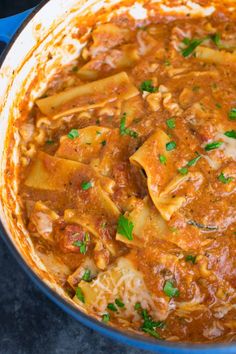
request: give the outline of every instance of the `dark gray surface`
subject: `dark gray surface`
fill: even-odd
[[[93,331],[85,327],[63,312],[40,292],[20,268],[0,238],[0,354],[76,354],[80,353],[97,354],[119,354],[135,354],[148,353],[143,351],[124,346],[112,341]],[[40,1],[34,0],[0,0],[0,17],[8,16],[36,5]]]
[[[39,291],[21,269],[0,238],[0,354],[77,354],[82,353],[95,354],[121,354],[144,354],[148,352],[132,348],[115,342],[89,329],[76,321],[61,310]]]

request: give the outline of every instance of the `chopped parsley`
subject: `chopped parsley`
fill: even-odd
[[[128,128],[126,128],[126,113],[123,113],[123,115],[120,122],[120,135],[128,135],[134,138],[137,138],[138,137],[138,133],[133,130],[132,130]]]
[[[90,239],[90,237],[88,233],[89,232],[85,232],[84,238],[83,241],[78,240],[74,242],[73,241],[73,245],[80,248],[80,253],[82,254],[86,254],[87,249],[87,245]]]
[[[117,309],[114,303],[108,303],[107,308],[108,309],[114,312],[117,312]]]
[[[52,140],[48,140],[47,139],[46,144],[50,145],[54,144],[54,141]]]
[[[175,118],[170,118],[166,120],[166,124],[169,129],[174,129],[176,125],[175,124]]]
[[[74,66],[73,68],[72,66],[72,72],[77,72],[78,70],[78,66]]]
[[[202,156],[197,152],[196,151],[197,157],[189,161],[186,166],[189,167],[194,166]]]
[[[236,130],[230,130],[232,131],[227,131],[223,134],[226,136],[230,138],[236,139]]]
[[[232,177],[225,177],[224,173],[222,171],[221,173],[218,177],[218,180],[224,184],[226,184],[230,183],[233,179]]]
[[[217,103],[215,104],[216,108],[221,109],[222,107],[223,106],[219,103]]]
[[[219,148],[223,143],[224,142],[220,142],[216,141],[217,142],[213,142],[206,145],[204,149],[207,151],[209,151]]]
[[[115,304],[120,308],[124,308],[125,306],[123,302],[121,300],[117,298],[116,300],[115,298]]]
[[[164,292],[167,296],[172,298],[173,297],[178,297],[179,295],[179,291],[178,289],[174,287],[173,281],[169,280],[168,279],[165,283],[163,290]]]
[[[185,57],[187,57],[191,54],[193,53],[197,46],[198,46],[207,38],[199,39],[194,39],[184,38],[182,42],[187,46],[185,48],[181,50],[181,54]]]
[[[166,66],[170,66],[171,64],[170,60],[168,59],[167,58],[164,62],[165,67]]]
[[[118,221],[117,232],[128,239],[129,240],[133,240],[133,236],[132,233],[134,226],[134,224],[130,221],[123,215],[121,214],[119,217]]]
[[[145,80],[147,81],[143,81],[140,86],[140,90],[143,92],[144,91],[151,93],[153,93],[157,91],[158,90],[157,88],[153,86],[152,81],[153,80]]]
[[[102,315],[102,321],[105,323],[109,322],[110,318],[110,314],[108,313],[106,313]]]
[[[171,141],[167,143],[166,146],[166,150],[169,151],[174,150],[176,147],[176,143],[173,141]]]
[[[218,33],[216,33],[210,36],[211,39],[217,47],[220,47],[220,34]]]
[[[77,287],[76,292],[76,296],[81,302],[85,303],[85,299],[82,289],[79,287]]]
[[[99,135],[103,134],[99,131],[96,131],[97,136],[98,135]]]
[[[92,186],[92,182],[90,181],[83,181],[81,184],[81,188],[85,191],[91,188]]]
[[[165,165],[167,161],[167,158],[163,155],[159,155],[159,159],[160,163]]]
[[[183,167],[179,169],[178,168],[178,172],[182,175],[186,175],[188,172],[188,168],[187,167]]]
[[[236,108],[233,108],[229,111],[228,116],[231,121],[232,120],[236,120]]]
[[[158,332],[155,330],[158,328],[163,329],[165,326],[166,325],[164,321],[154,321],[152,317],[148,314],[147,310],[142,308],[140,303],[136,303],[135,306],[135,310],[137,310],[141,316],[143,320],[143,322],[140,329],[144,332],[149,334],[158,339],[162,339],[162,338]]]
[[[106,140],[103,140],[101,143],[102,146],[105,146],[106,144]]]
[[[87,282],[91,281],[91,271],[88,269],[86,269],[82,277],[82,281],[83,280]]]
[[[141,309],[141,304],[138,302],[137,302],[134,307],[135,310],[137,310]]]
[[[79,133],[77,129],[72,129],[67,135],[68,138],[72,140],[78,137],[79,137]]]
[[[192,262],[190,263],[195,264],[196,262],[196,260],[197,256],[190,255],[186,255],[185,260],[187,262]]]

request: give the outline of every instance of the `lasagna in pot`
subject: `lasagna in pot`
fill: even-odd
[[[203,18],[163,14],[136,21],[127,13],[122,13],[96,25],[87,36],[87,42],[77,60],[56,73],[42,96],[37,98],[27,118],[19,121],[20,143],[19,195],[25,224],[38,254],[50,272],[75,303],[104,322],[163,340],[200,342],[231,341],[236,338],[236,131],[236,38],[234,13],[220,7],[213,14]]]

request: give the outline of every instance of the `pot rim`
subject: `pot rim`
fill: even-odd
[[[130,333],[126,333],[123,331],[102,323],[96,319],[84,313],[80,310],[64,300],[58,293],[50,288],[29,266],[25,261],[21,254],[17,249],[0,219],[0,236],[3,241],[20,266],[33,282],[43,293],[45,295],[65,312],[84,325],[106,336],[125,344],[131,345],[137,348],[154,351],[155,352],[159,351],[164,353],[168,353],[177,354],[189,353],[202,354],[202,353],[209,354],[214,352],[218,354],[225,354],[227,349],[228,354],[235,354],[236,347],[236,343],[195,344],[188,342],[184,343],[178,342],[166,342],[152,339],[144,336],[140,339],[140,336]],[[17,30],[3,52],[0,56],[0,69],[18,37],[24,29],[33,18],[50,0],[42,0],[34,9],[30,14],[23,22]]]

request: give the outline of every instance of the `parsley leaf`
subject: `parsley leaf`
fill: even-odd
[[[79,137],[79,133],[77,129],[72,129],[67,135],[68,138],[72,140],[78,137]]]
[[[85,299],[82,289],[79,287],[77,287],[76,292],[76,296],[81,302],[85,303]]]
[[[109,322],[110,318],[110,314],[108,313],[106,313],[102,315],[102,321],[105,323]]]
[[[226,136],[230,138],[236,139],[236,130],[230,130],[232,131],[227,131],[223,134]]]
[[[211,39],[217,47],[220,47],[220,34],[218,33],[216,33],[210,36]]]
[[[134,227],[133,223],[127,219],[124,215],[121,214],[119,217],[118,221],[117,232],[128,239],[129,240],[133,240],[132,232]]]
[[[137,310],[143,319],[143,323],[141,327],[141,329],[142,331],[151,335],[156,338],[161,339],[162,339],[160,335],[156,330],[158,328],[162,329],[163,328],[165,327],[165,322],[161,321],[154,321],[150,315],[148,314],[147,310],[142,308],[140,303],[136,303],[135,306],[135,310]]]
[[[91,281],[91,271],[88,269],[86,269],[82,277],[82,281],[83,280],[87,282]]]
[[[145,80],[147,81],[143,81],[140,86],[140,90],[143,92],[144,91],[152,93],[156,92],[158,90],[157,88],[153,86],[152,81],[153,80]]]
[[[171,129],[174,129],[176,125],[175,124],[175,118],[170,118],[166,120],[167,127]]]
[[[86,191],[87,190],[92,187],[92,182],[90,181],[85,182],[87,181],[83,181],[81,184],[81,188]]]
[[[84,237],[83,241],[78,240],[74,242],[73,241],[73,245],[80,248],[80,253],[82,254],[86,254],[87,249],[87,245],[90,239],[90,237],[88,233],[86,231]]]
[[[229,120],[236,120],[236,108],[232,108],[229,112],[228,114]]]
[[[169,280],[168,279],[165,283],[163,290],[164,292],[167,296],[172,298],[173,297],[178,297],[179,295],[179,291],[178,289],[174,287],[173,282],[174,281]]]
[[[167,161],[167,158],[163,155],[159,155],[159,159],[160,163],[165,165]]]
[[[196,262],[196,260],[197,256],[190,255],[186,255],[185,260],[187,262],[192,262],[190,263],[195,264]]]
[[[188,168],[187,167],[183,167],[179,169],[178,168],[178,172],[182,175],[186,175],[188,172]]]
[[[46,144],[50,145],[54,144],[54,141],[52,140],[48,140],[47,139]]]
[[[194,39],[184,38],[183,43],[187,45],[187,47],[181,50],[181,52],[184,57],[188,57],[189,55],[193,53],[193,52],[196,48],[198,46],[207,38],[199,39]]]
[[[194,166],[197,162],[202,156],[197,152],[196,151],[197,157],[189,161],[186,166],[189,167]]]
[[[107,308],[108,309],[114,312],[117,312],[117,310],[116,306],[112,303],[108,303]]]
[[[119,299],[117,299],[119,298],[115,299],[115,303],[118,307],[123,308],[125,307],[124,303]]]
[[[106,140],[103,140],[101,143],[102,146],[105,146],[106,144]]]
[[[176,147],[176,143],[173,141],[171,141],[167,143],[166,146],[166,150],[169,151],[174,150]]]
[[[222,171],[221,173],[218,177],[218,180],[224,184],[226,184],[230,183],[233,179],[232,177],[225,177],[224,173]]]
[[[206,145],[204,149],[207,151],[209,151],[219,148],[223,143],[224,142],[219,142],[215,141],[217,142],[213,142]]]
[[[133,130],[130,129],[125,127],[126,123],[126,113],[123,113],[123,115],[120,122],[120,135],[128,135],[134,138],[137,138],[138,137],[138,133]]]

